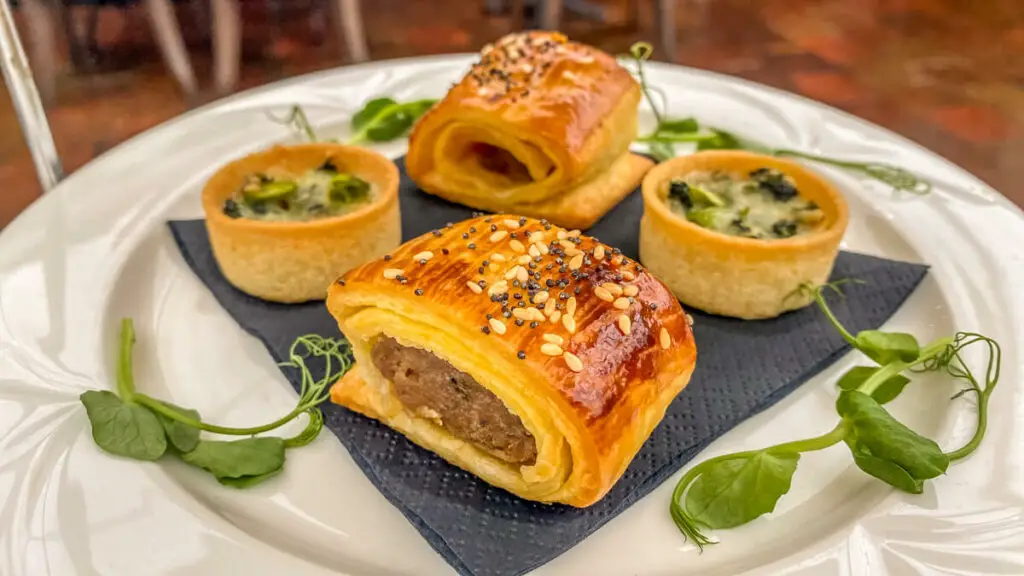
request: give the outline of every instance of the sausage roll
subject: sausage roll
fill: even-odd
[[[562,34],[543,32],[511,34],[484,48],[479,62],[434,108],[421,118],[412,131],[406,165],[409,175],[423,191],[485,211],[515,213],[542,218],[566,227],[588,228],[638,186],[643,175],[653,164],[649,159],[629,153],[628,147],[637,135],[637,110],[642,91],[628,72],[611,56],[592,47],[568,41]]]
[[[828,281],[848,222],[848,206],[837,187],[798,163],[776,157],[738,151],[706,151],[669,160],[653,169],[645,178],[642,187],[645,208],[640,231],[640,259],[649,270],[663,280],[683,304],[711,313],[746,319],[770,318],[811,303],[811,297],[799,289],[804,282],[818,285]]]
[[[213,253],[225,278],[239,290],[266,300],[288,303],[325,299],[328,286],[341,274],[396,247],[401,241],[397,168],[391,160],[368,149],[323,143],[278,146],[243,157],[224,166],[209,179],[202,192],[202,204]]]
[[[600,500],[619,478],[692,374],[697,353],[687,315],[665,286],[639,265],[591,238],[539,221],[516,216],[491,216],[472,219],[411,240],[387,256],[351,271],[331,285],[326,305],[353,346],[357,366],[331,388],[332,401],[380,421],[453,464],[525,499],[586,507]]]

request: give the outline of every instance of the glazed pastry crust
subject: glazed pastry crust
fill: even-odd
[[[653,162],[627,153],[637,133],[637,110],[641,97],[640,87],[613,57],[590,46],[569,42],[562,34],[545,32],[510,34],[482,52],[480,61],[445,97],[420,119],[412,132],[406,164],[409,175],[423,191],[481,210],[529,215],[572,227],[588,227],[636,187]],[[518,169],[490,170],[481,155],[497,150],[518,160]],[[575,213],[570,206],[587,206],[587,210]]]
[[[565,230],[527,218],[491,216],[473,219],[412,240],[392,252],[390,260],[378,259],[353,270],[331,285],[326,304],[355,351],[356,367],[331,388],[332,401],[378,420],[455,465],[525,499],[584,507],[599,501],[616,482],[665,413],[666,408],[689,381],[697,355],[693,337],[684,309],[661,282],[634,262],[617,255],[591,238],[581,236],[578,244],[557,238]],[[511,465],[405,408],[370,358],[370,349],[382,335],[437,355],[496,395],[537,440],[536,463],[524,466]],[[541,279],[529,278],[526,289],[519,284],[519,259],[536,249],[541,259],[534,270],[541,273]],[[594,286],[617,284],[629,294],[618,306],[601,298]],[[507,283],[511,310],[523,310],[507,318],[503,314],[501,281]],[[540,317],[515,325],[518,315],[535,313]],[[558,266],[544,268],[562,257],[568,271],[560,274]],[[479,293],[466,283],[485,282]],[[546,345],[561,340],[561,353]],[[515,292],[527,303],[516,307]],[[432,253],[426,264],[421,264],[424,252]],[[569,281],[562,289],[556,284],[560,278]],[[630,319],[624,334],[622,316]],[[532,310],[543,303],[548,312]]]
[[[645,210],[640,229],[640,257],[643,264],[662,280],[684,304],[711,313],[746,319],[770,318],[811,304],[811,298],[798,289],[806,282],[817,285],[827,282],[848,223],[848,206],[841,193],[835,186],[801,164],[770,156],[738,151],[706,151],[669,160],[649,172],[642,185]],[[815,202],[825,215],[822,223],[812,231],[789,239],[763,240],[730,236],[705,229],[672,212],[666,201],[670,180],[694,171],[723,170],[744,174],[761,167],[775,168],[792,178],[801,196]]]
[[[341,274],[394,248],[401,242],[397,168],[389,159],[366,149],[325,143],[278,146],[240,158],[219,169],[207,182],[202,193],[202,202],[214,256],[222,272],[231,284],[243,292],[269,301],[292,303],[324,299],[329,285]],[[241,187],[247,176],[256,173],[288,175],[301,174],[322,165],[329,158],[340,171],[356,175],[373,186],[374,198],[370,204],[344,215],[302,222],[282,222],[228,217],[223,212],[223,203]]]

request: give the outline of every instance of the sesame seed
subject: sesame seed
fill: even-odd
[[[541,255],[548,255],[549,253],[549,249],[547,245],[542,243],[537,243],[539,244],[536,244]]]
[[[469,289],[475,293],[478,294],[482,293],[482,288],[476,284],[470,281],[467,281],[466,284]]]
[[[489,258],[494,262],[506,262],[507,260],[505,256],[501,254],[497,253],[495,253]]]
[[[563,353],[563,357],[566,363],[570,370],[574,372],[578,372],[582,371],[583,367],[582,361],[575,355],[567,351]]]
[[[619,265],[622,261],[623,259],[621,255],[617,255],[612,258],[610,262],[615,265]]]
[[[605,249],[603,245],[598,245],[594,248],[593,257],[599,260],[603,260],[605,253]]]
[[[560,319],[562,315],[562,313],[556,309],[551,313],[549,317],[549,321],[553,323],[557,323]]]
[[[574,334],[576,330],[576,323],[573,317],[568,313],[562,315],[561,321],[566,330],[571,334]]]
[[[506,325],[499,320],[495,318],[491,318],[489,321],[490,326],[495,333],[502,335],[506,333]]]
[[[569,237],[566,231],[562,230],[558,230],[556,235],[557,239],[562,240],[563,240]]]
[[[513,317],[514,315],[517,319],[528,320],[532,320],[532,315],[524,308],[514,308],[512,311]]]
[[[505,273],[504,277],[506,280],[510,280],[516,277],[521,266],[517,265],[510,269]]]
[[[621,274],[624,280],[628,281],[632,281],[635,280],[635,276],[631,271],[627,270],[623,270],[622,269]]]
[[[547,301],[550,295],[547,291],[539,291],[534,297],[532,301],[537,304],[541,304]]]
[[[517,260],[518,264],[523,265],[525,265],[531,262],[531,257],[528,255],[521,255]]]
[[[504,230],[494,232],[489,239],[491,242],[497,242],[505,238],[508,233]]]
[[[602,300],[609,302],[612,302],[614,299],[613,295],[606,289],[600,286],[594,289],[595,295]]]
[[[526,354],[525,351],[521,350],[519,352],[518,350],[517,356],[520,360],[524,360],[526,358]]]
[[[550,333],[545,333],[542,337],[545,342],[549,342],[555,344],[559,346],[564,346],[564,339],[560,336]]]
[[[524,283],[528,281],[529,277],[529,274],[527,270],[521,266],[518,267],[517,278],[520,283]]]
[[[533,307],[529,307],[525,309],[531,314],[533,320],[542,321],[545,319],[544,313],[543,313],[537,308]]]
[[[624,297],[618,297],[613,303],[613,307],[622,310],[629,308],[630,303],[628,299]]]
[[[568,237],[578,237],[581,235],[581,231],[577,229],[575,229],[568,232]]]
[[[578,253],[570,260],[569,265],[570,270],[578,270],[582,266],[584,257],[582,253]]]
[[[532,257],[540,257],[541,255],[539,249],[536,244],[531,244],[531,245],[528,250],[529,255]]]
[[[488,265],[488,270],[491,272],[496,272],[499,270],[499,266],[496,263],[492,262]]]
[[[506,293],[508,290],[508,285],[506,281],[498,281],[492,285],[488,291],[488,295],[492,295]]]
[[[630,334],[631,322],[628,316],[624,315],[620,315],[617,319],[617,323],[619,328],[625,336]]]
[[[693,326],[694,322],[693,318],[690,314],[686,314],[686,319],[689,326]]]
[[[570,315],[574,315],[576,310],[577,305],[577,301],[575,297],[570,297],[566,303],[566,313]]]
[[[637,295],[639,291],[638,286],[634,285],[627,285],[623,290],[623,295],[628,297],[632,297]]]
[[[570,247],[565,250],[566,257],[570,257],[581,256],[581,264],[583,259],[584,253],[578,249],[574,247]]]
[[[660,344],[662,348],[667,350],[670,346],[671,342],[671,338],[666,328],[662,327],[660,333]]]
[[[612,283],[605,283],[600,286],[608,291],[612,296],[617,297],[622,295],[623,291],[622,287],[616,284]]]
[[[404,273],[404,270],[395,268],[388,268],[383,271],[383,277],[386,279],[396,279]]]
[[[514,220],[510,219],[504,219],[503,224],[507,227],[511,229],[515,229],[519,228],[520,224],[520,223]]]
[[[561,356],[563,352],[562,348],[557,345],[550,343],[546,343],[541,346],[541,352],[546,355],[551,356]]]
[[[520,241],[512,239],[509,244],[512,250],[517,253],[524,253],[526,250],[524,245]]]

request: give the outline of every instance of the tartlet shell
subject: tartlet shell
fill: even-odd
[[[657,166],[648,173],[641,185],[645,209],[641,223],[639,243],[641,262],[665,283],[683,304],[711,313],[745,319],[770,318],[807,305],[813,300],[798,288],[804,283],[820,284],[826,282],[832,270],[850,216],[846,200],[836,186],[801,164],[771,156],[741,151],[706,151],[672,159]],[[813,231],[789,239],[762,240],[730,236],[705,229],[672,212],[666,201],[669,180],[694,171],[721,170],[747,173],[761,167],[776,169],[792,178],[801,196],[816,202],[824,214],[823,222]]]
[[[393,162],[378,153],[362,148],[326,143],[287,145],[280,145],[239,158],[222,167],[207,181],[202,192],[202,203],[213,252],[221,271],[231,284],[242,291],[265,300],[292,303],[324,299],[329,285],[341,274],[398,246],[402,238],[398,197],[398,171]],[[259,172],[270,173],[300,174],[321,165],[329,158],[341,171],[351,173],[371,183],[374,188],[374,200],[369,204],[345,215],[303,222],[280,222],[228,217],[223,212],[224,201],[235,193],[248,175]]]

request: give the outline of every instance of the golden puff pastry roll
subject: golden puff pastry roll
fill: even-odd
[[[355,351],[356,367],[331,388],[332,401],[378,420],[464,470],[525,499],[585,507],[599,501],[617,481],[691,377],[697,354],[687,315],[666,287],[640,265],[593,239],[540,221],[516,216],[488,216],[473,219],[412,239],[390,254],[347,273],[331,285],[326,304]]]
[[[563,226],[586,229],[636,188],[653,161],[629,152],[629,145],[637,137],[637,109],[642,96],[638,83],[612,56],[589,46],[568,41],[564,35],[548,32],[513,33],[484,48],[479,61],[459,83],[417,123],[411,135],[406,164],[409,175],[424,191],[477,209],[535,216]]]
[[[265,300],[286,303],[324,300],[328,287],[339,275],[398,246],[401,241],[397,167],[388,158],[364,148],[327,143],[310,143],[286,146],[277,145],[245,156],[223,166],[207,181],[202,192],[202,205],[214,256],[225,278],[237,289]]]

